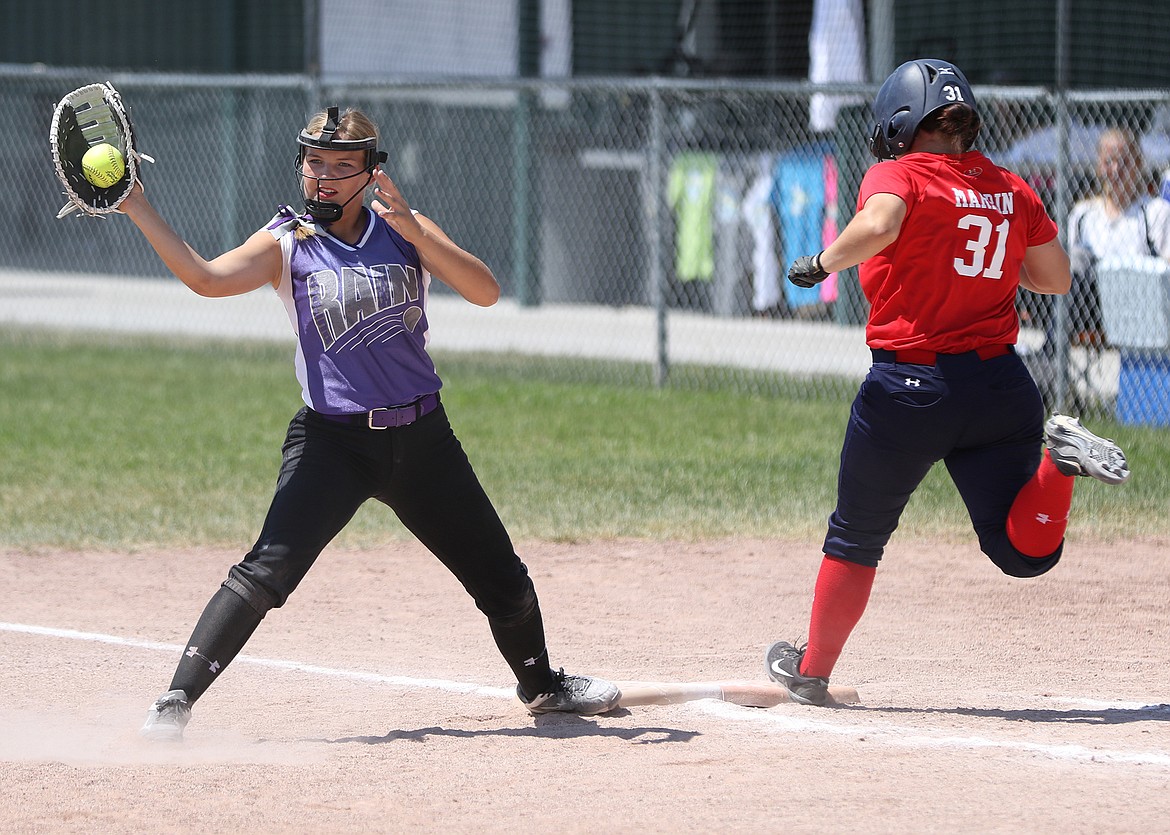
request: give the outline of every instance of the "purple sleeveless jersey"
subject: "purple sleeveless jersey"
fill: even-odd
[[[426,349],[429,327],[425,309],[431,276],[422,268],[415,248],[367,208],[363,210],[368,224],[357,244],[351,245],[329,235],[326,227],[315,225],[309,216],[298,217],[290,207],[283,207],[265,227],[280,243],[283,257],[282,275],[277,289],[297,336],[296,373],[305,403],[314,410],[329,414],[353,413],[409,403],[422,396],[438,391],[442,384]],[[312,226],[317,233],[301,241],[293,234],[300,225]]]

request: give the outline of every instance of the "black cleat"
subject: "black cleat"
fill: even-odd
[[[771,680],[784,685],[787,689],[793,701],[807,705],[824,706],[828,698],[828,678],[808,677],[800,674],[800,665],[804,655],[805,647],[798,648],[789,642],[779,641],[774,643],[768,648],[765,658],[765,671]]]

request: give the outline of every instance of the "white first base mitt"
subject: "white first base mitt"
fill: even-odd
[[[119,94],[109,82],[91,84],[77,89],[65,96],[55,107],[50,130],[50,140],[54,167],[68,201],[56,217],[61,218],[75,211],[91,216],[99,216],[115,212],[139,180],[139,165],[142,160],[154,162],[152,158],[139,152],[128,113]],[[125,169],[121,179],[107,187],[94,185],[84,177],[81,159],[90,148],[103,143],[114,146],[123,156]]]

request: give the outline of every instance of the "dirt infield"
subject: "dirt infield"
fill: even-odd
[[[1170,543],[1070,544],[1064,562],[1046,577],[1024,582],[1000,575],[969,542],[940,546],[896,540],[880,570],[871,603],[833,678],[859,688],[862,705],[829,710],[786,704],[763,711],[707,700],[682,705],[635,707],[598,718],[529,717],[511,695],[511,681],[482,618],[451,577],[416,544],[394,544],[377,553],[327,551],[285,608],[271,613],[237,661],[198,705],[182,746],[147,744],[136,737],[148,703],[165,687],[196,616],[238,555],[224,552],[106,554],[0,553],[0,573],[6,580],[1,617],[0,832],[30,832],[582,832],[1132,832],[1166,831],[1170,810]],[[819,555],[805,544],[753,541],[674,543],[621,541],[597,543],[525,543],[520,550],[538,585],[555,664],[620,680],[695,681],[761,678],[764,645],[803,633]]]

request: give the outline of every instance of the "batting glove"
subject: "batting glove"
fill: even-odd
[[[802,256],[795,261],[788,271],[788,278],[790,282],[799,287],[810,288],[818,284],[827,278],[829,273],[825,271],[821,264],[821,252],[813,256]]]

